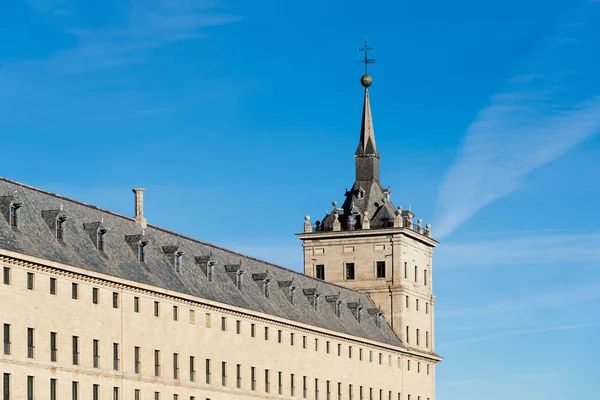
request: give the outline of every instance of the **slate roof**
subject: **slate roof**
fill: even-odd
[[[405,347],[385,320],[378,328],[372,311],[377,308],[366,294],[328,283],[282,267],[151,225],[143,232],[134,219],[0,177],[0,248],[154,286],[250,310],[264,313],[298,322],[395,346]],[[10,226],[9,208],[11,203],[20,203],[18,230]],[[64,244],[55,238],[53,221],[65,218]],[[209,282],[201,266],[210,256],[215,262],[213,282]],[[139,240],[147,241],[145,263],[138,262],[135,246]],[[236,264],[245,272],[242,288],[238,289],[232,276]],[[106,232],[104,236],[105,252],[100,252],[96,247],[96,236],[99,229]],[[263,278],[271,279],[269,298],[265,297],[261,281],[254,281],[253,277]],[[183,251],[181,270],[177,272],[173,263],[173,253]],[[333,300],[338,296],[343,302],[339,318],[335,313]],[[311,288],[321,294],[317,312],[311,303],[314,299]],[[360,323],[353,314],[357,302],[364,308]],[[293,305],[288,298],[290,280],[296,288]]]

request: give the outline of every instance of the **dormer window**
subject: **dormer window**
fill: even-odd
[[[383,314],[380,312],[379,311],[376,315],[375,322],[377,327],[380,328],[381,328],[382,322],[382,318]]]
[[[10,209],[9,215],[10,219],[10,225],[15,228],[18,228],[20,220],[19,215],[20,214],[19,210],[21,206],[20,204],[11,204]]]
[[[138,261],[142,263],[145,263],[145,247],[147,243],[142,242],[137,245],[138,255]]]
[[[263,281],[263,284],[264,294],[266,298],[269,298],[270,294],[270,279],[267,279]]]
[[[104,251],[104,235],[106,231],[98,230],[97,235],[97,249],[100,251]]]
[[[315,311],[319,311],[319,302],[320,294],[315,294],[314,297],[313,303],[314,309]]]
[[[60,242],[64,241],[64,233],[66,218],[58,218],[56,221],[56,237]]]
[[[294,296],[296,288],[295,286],[290,286],[289,291],[290,300],[291,304],[294,304]]]
[[[362,306],[361,308],[360,306],[356,308],[356,318],[359,323],[361,322],[361,316]]]
[[[214,276],[214,266],[215,264],[211,262],[210,261],[207,265],[207,277],[209,282],[213,282]]]
[[[174,254],[174,266],[176,271],[179,272],[180,272],[182,264],[182,258],[184,253],[180,251],[175,253]]]
[[[335,302],[334,308],[336,316],[340,317],[341,315],[341,307],[342,301],[339,301],[339,300]]]
[[[242,289],[243,281],[243,276],[245,271],[238,271],[236,274],[236,286],[238,289]]]

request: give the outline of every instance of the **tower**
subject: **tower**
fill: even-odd
[[[432,238],[429,223],[424,227],[421,219],[415,220],[415,214],[409,209],[395,208],[390,198],[391,190],[383,188],[380,182],[380,157],[375,140],[369,95],[372,78],[365,73],[361,78],[361,83],[364,88],[364,97],[359,144],[355,153],[355,181],[351,189],[345,191],[345,200],[341,206],[333,201],[333,208],[323,219],[312,224],[309,217],[305,217],[304,232],[297,235],[304,243],[304,274],[369,294],[399,338],[407,345],[420,351],[434,353],[434,311],[435,297],[432,291],[432,253],[438,242]],[[365,65],[369,61],[365,54]]]

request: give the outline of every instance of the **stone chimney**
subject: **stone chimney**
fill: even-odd
[[[135,193],[135,219],[138,224],[142,229],[146,229],[147,226],[147,222],[143,214],[143,194],[146,189],[140,188],[136,188],[131,190]]]

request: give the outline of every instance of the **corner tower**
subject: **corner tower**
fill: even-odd
[[[394,207],[390,197],[392,190],[383,188],[380,182],[380,157],[375,140],[369,94],[372,78],[366,74],[360,79],[364,90],[364,97],[359,144],[355,153],[355,181],[351,189],[345,191],[345,199],[340,208],[334,200],[333,208],[323,219],[312,224],[309,217],[305,217],[304,232],[297,235],[303,241],[304,255],[304,274],[366,293],[379,307],[399,338],[408,346],[423,352],[434,353],[434,321],[435,299],[432,290],[432,253],[438,242],[432,238],[430,225],[423,226],[421,219],[416,220],[411,208]]]

